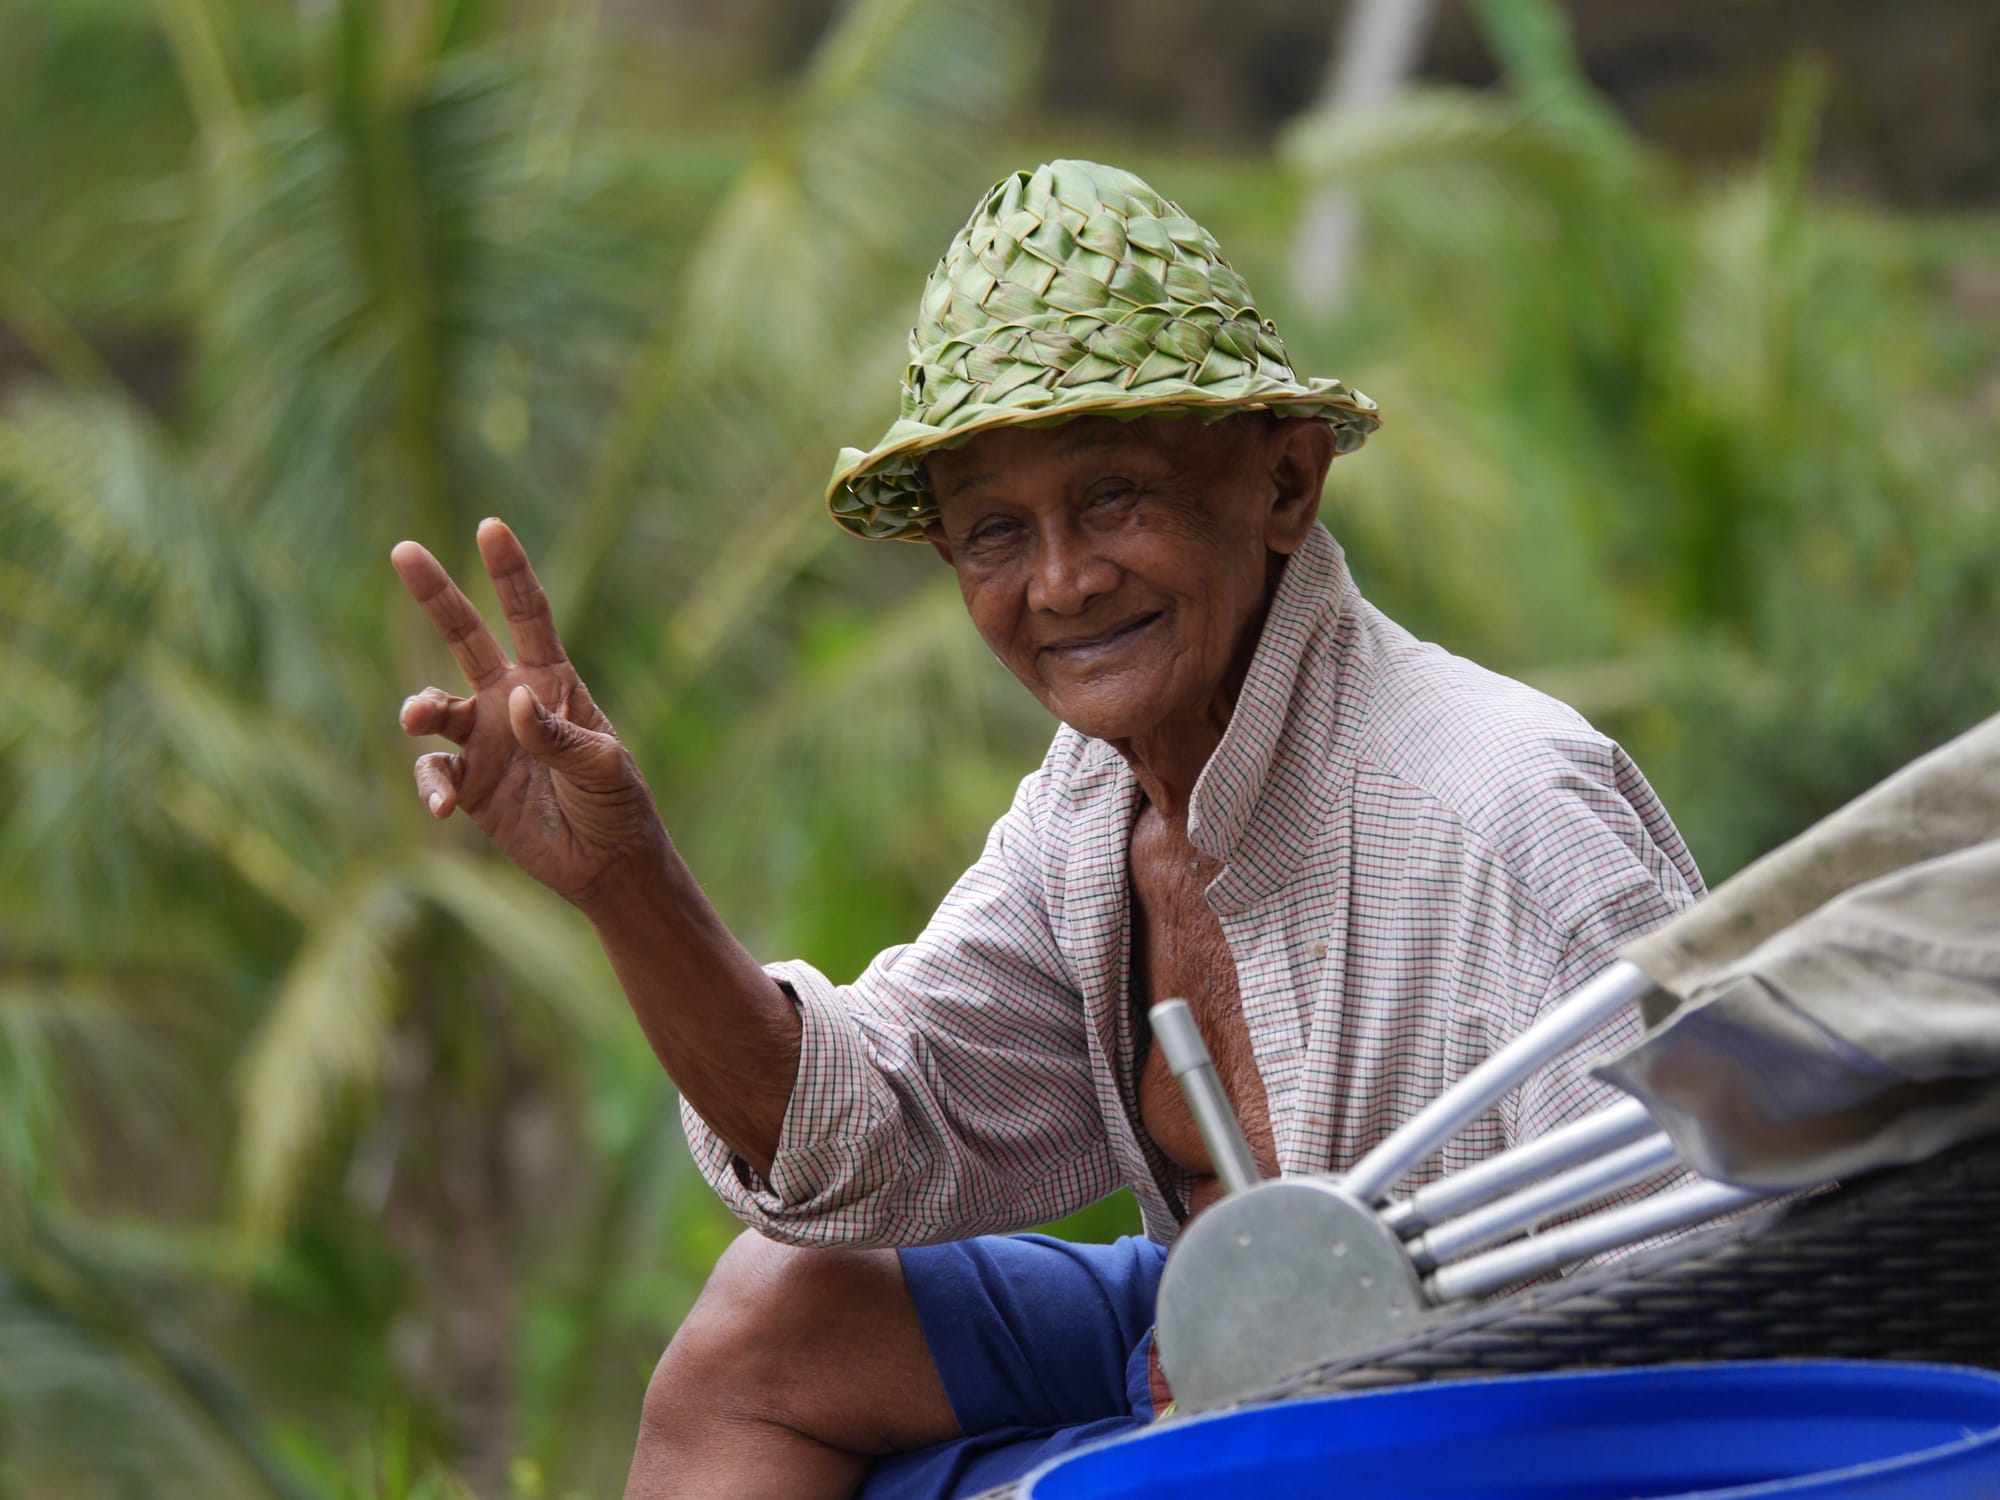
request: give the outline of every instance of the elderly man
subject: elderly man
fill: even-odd
[[[681,1091],[697,1161],[752,1229],[724,1257],[650,1388],[628,1496],[951,1495],[1001,1482],[1062,1447],[1146,1421],[1164,1396],[1148,1333],[1160,1265],[1178,1227],[1217,1196],[1204,1148],[1143,1022],[1151,1000],[1186,996],[1266,1173],[1338,1170],[1701,887],[1685,846],[1630,759],[1564,706],[1413,639],[1362,600],[1317,512],[1329,464],[1375,428],[1374,405],[1334,380],[1301,379],[1207,232],[1129,173],[1065,160],[1004,180],[982,202],[925,287],[900,419],[873,451],[843,451],[828,497],[836,519],[862,536],[925,539],[955,572],[979,635],[1063,727],[927,930],[842,987],[801,962],[760,967],[724,928],[672,846],[640,774],[568,664],[524,552],[497,520],[478,535],[518,653],[510,662],[431,554],[404,542],[393,560],[472,680],[470,698],[429,687],[404,704],[403,727],[460,746],[417,761],[418,789],[437,818],[462,808],[522,867],[576,904],[592,921],[646,1035]],[[1598,1084],[1558,1065],[1453,1145],[1447,1167],[1529,1137],[1602,1101]],[[1015,1234],[1126,1185],[1137,1192],[1147,1234],[1106,1248]]]

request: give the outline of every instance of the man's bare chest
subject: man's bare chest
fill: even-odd
[[[1206,900],[1206,888],[1222,867],[1198,851],[1149,807],[1136,823],[1129,856],[1133,907],[1133,1003],[1141,1008],[1168,997],[1185,998],[1199,1025],[1254,1152],[1265,1171],[1275,1175],[1276,1165],[1268,1106],[1244,1017],[1236,970],[1222,925]],[[1179,1090],[1157,1049],[1149,1049],[1139,1076],[1140,1120],[1164,1155],[1202,1176],[1210,1174],[1209,1160]]]

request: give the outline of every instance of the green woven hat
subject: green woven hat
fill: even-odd
[[[897,419],[872,450],[842,449],[827,489],[828,507],[840,525],[863,538],[919,539],[938,512],[918,469],[925,454],[998,427],[1057,424],[1087,413],[1130,418],[1183,409],[1209,419],[1258,408],[1331,423],[1338,453],[1352,452],[1379,424],[1374,402],[1335,379],[1302,379],[1294,372],[1274,326],[1256,312],[1249,289],[1202,226],[1131,173],[1086,161],[1059,160],[1004,179],[985,196],[925,284]]]

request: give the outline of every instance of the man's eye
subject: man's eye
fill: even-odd
[[[1132,498],[1136,493],[1135,487],[1126,481],[1108,481],[1092,490],[1089,496],[1089,503],[1094,506],[1107,506],[1122,503]]]
[[[970,544],[977,545],[989,543],[1003,539],[1018,529],[1018,523],[1006,518],[992,518],[978,523],[969,531],[967,539]]]

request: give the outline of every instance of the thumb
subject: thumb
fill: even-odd
[[[614,760],[618,743],[614,737],[593,731],[550,713],[530,687],[518,684],[509,695],[508,710],[511,728],[518,743],[551,769],[585,785],[602,780],[609,750]]]

